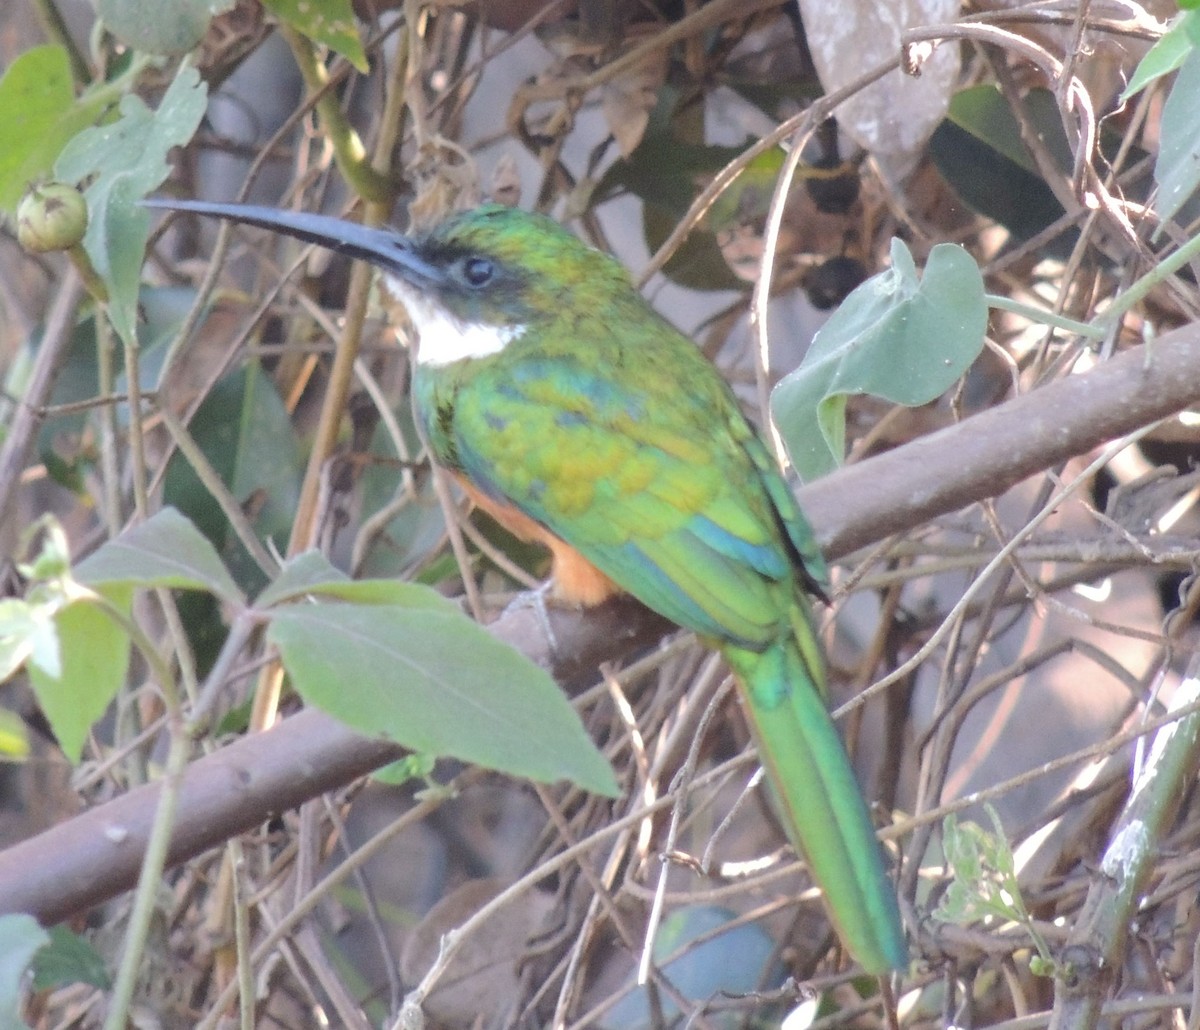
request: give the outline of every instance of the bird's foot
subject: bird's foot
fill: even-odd
[[[547,644],[551,659],[557,659],[559,655],[558,641],[551,625],[547,598],[553,593],[554,584],[552,579],[544,582],[535,589],[521,592],[504,608],[502,616],[532,607]]]

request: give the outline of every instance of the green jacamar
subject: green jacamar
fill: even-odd
[[[824,662],[805,588],[821,594],[828,574],[812,533],[767,449],[743,416],[730,388],[695,346],[648,306],[618,262],[586,245],[548,218],[493,204],[455,215],[426,235],[414,238],[329,217],[250,206],[168,201],[154,205],[212,215],[274,230],[368,261],[379,269],[417,328],[414,400],[435,460],[457,478],[473,500],[519,536],[545,544],[552,553],[555,591],[563,599],[591,606],[622,590],[721,650],[740,685],[742,706],[791,840],[807,860],[842,938],[866,970],[878,974],[904,966],[906,948],[896,900],[855,775],[827,709]]]

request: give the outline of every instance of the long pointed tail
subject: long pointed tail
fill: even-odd
[[[807,860],[815,881],[823,891],[830,917],[847,947],[869,973],[882,974],[906,965],[907,951],[895,893],[885,873],[876,836],[850,761],[823,699],[823,671],[818,647],[804,614],[797,612],[797,638],[788,638],[760,653],[731,647],[725,653],[741,685],[743,707],[771,786],[781,804],[790,839]]]

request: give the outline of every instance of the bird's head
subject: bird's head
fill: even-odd
[[[495,354],[533,329],[547,326],[568,313],[600,313],[613,303],[632,294],[627,273],[618,262],[588,246],[547,217],[492,204],[453,215],[425,235],[409,237],[387,228],[371,228],[329,216],[286,211],[262,206],[151,199],[146,205],[207,215],[273,230],[369,262],[381,270],[388,287],[408,309],[419,333],[418,362],[436,367]]]

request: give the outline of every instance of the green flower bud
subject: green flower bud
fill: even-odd
[[[86,201],[75,187],[59,183],[33,187],[22,200],[17,210],[18,240],[25,249],[35,252],[45,252],[69,249],[78,245],[84,237],[88,221]]]

